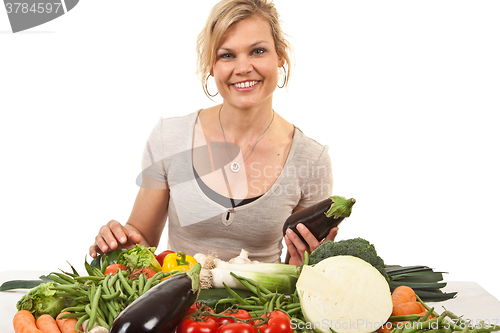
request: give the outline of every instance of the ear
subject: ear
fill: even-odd
[[[284,57],[279,57],[278,60],[278,66],[279,68],[284,66],[285,62],[285,61]]]

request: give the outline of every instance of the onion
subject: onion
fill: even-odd
[[[296,285],[303,313],[310,327],[306,326],[317,331],[328,333],[332,330],[338,333],[367,333],[375,331],[384,324],[392,313],[392,302],[390,289],[386,280],[378,270],[364,260],[351,256],[335,256],[323,260],[314,266],[304,266]]]

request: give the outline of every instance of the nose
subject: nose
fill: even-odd
[[[237,74],[244,75],[252,71],[253,70],[253,66],[250,58],[245,56],[240,56],[239,58],[238,56],[235,66],[235,73]]]

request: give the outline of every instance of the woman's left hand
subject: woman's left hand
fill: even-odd
[[[327,236],[322,241],[318,241],[314,235],[301,223],[297,225],[297,229],[304,239],[306,240],[307,244],[304,244],[297,234],[290,229],[287,230],[285,237],[285,242],[288,250],[289,258],[290,258],[288,264],[297,265],[302,265],[306,256],[304,254],[306,250],[309,254],[315,249],[323,242],[327,240],[333,241],[336,236],[338,231],[338,227],[332,228]]]

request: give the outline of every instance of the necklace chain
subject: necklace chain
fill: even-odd
[[[273,112],[273,116],[271,121],[263,133],[257,140],[254,144],[237,163],[236,161],[231,163],[230,167],[232,172],[237,172],[240,170],[240,166],[239,162],[241,162],[254,148],[257,144],[263,137],[273,123],[275,114],[274,109]],[[234,159],[229,148],[225,135],[222,125],[220,117],[223,104],[222,104],[219,110],[218,118],[220,127],[225,143],[229,155],[232,161]]]

